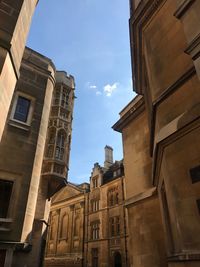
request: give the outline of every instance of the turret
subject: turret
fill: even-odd
[[[49,121],[48,134],[45,153],[43,168],[43,175],[47,176],[49,181],[49,197],[61,188],[60,187],[63,183],[67,181],[70,149],[71,143],[72,121],[73,118],[74,94],[75,85],[73,76],[69,75],[63,71],[57,71],[55,78],[56,80],[53,97],[50,117]]]

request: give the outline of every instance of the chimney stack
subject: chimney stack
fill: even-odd
[[[107,170],[113,163],[113,148],[107,145],[106,145],[104,149],[105,149],[105,157],[104,166]]]

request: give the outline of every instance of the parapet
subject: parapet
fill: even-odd
[[[56,70],[55,66],[51,59],[35,51],[28,47],[26,47],[24,53],[23,58],[23,62],[21,63],[25,63],[27,62],[31,63],[35,66],[39,67],[41,69],[46,70],[51,72],[51,73],[53,77]]]
[[[56,83],[61,83],[73,89],[75,88],[75,83],[74,78],[71,74],[70,76],[66,71],[56,71]]]

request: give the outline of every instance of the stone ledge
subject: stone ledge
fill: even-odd
[[[157,190],[156,187],[154,187],[149,189],[148,189],[145,191],[136,195],[135,196],[130,198],[127,201],[126,199],[125,206],[127,207],[131,205],[135,205],[139,202],[144,200],[157,194]]]
[[[9,120],[8,124],[13,127],[15,127],[25,131],[28,132],[30,131],[30,125],[16,121],[12,119],[10,120]]]
[[[171,255],[167,257],[168,261],[171,262],[187,261],[200,261],[200,251],[196,251],[194,252],[190,252],[186,253],[178,254]]]

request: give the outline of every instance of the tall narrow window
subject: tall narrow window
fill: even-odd
[[[99,210],[99,199],[92,199],[91,202],[91,211],[94,212]]]
[[[26,123],[28,118],[29,111],[31,102],[31,100],[19,95],[17,99],[17,103],[15,109],[14,116],[12,117],[16,120]]]
[[[115,236],[115,225],[114,218],[111,218],[110,221],[110,230],[111,236]]]
[[[64,152],[65,138],[65,133],[62,131],[61,130],[58,134],[57,138],[56,147],[56,153],[55,155],[57,159],[63,160],[64,156]]]
[[[98,186],[98,176],[95,176],[92,180],[93,184],[93,188],[97,188]]]
[[[12,181],[0,180],[0,218],[6,218],[7,216],[10,200],[11,195],[12,191],[13,183]]]
[[[100,222],[98,221],[91,223],[91,239],[94,240],[99,239],[99,236]]]
[[[49,130],[49,144],[54,144],[55,142],[56,129],[53,127],[52,126]]]
[[[114,187],[116,188],[112,188],[108,190],[107,196],[108,206],[113,206],[119,204],[119,198],[118,187]]]
[[[116,236],[119,236],[120,234],[120,218],[118,217],[116,217],[116,223],[115,221],[116,225]]]
[[[110,236],[112,237],[119,236],[120,234],[120,220],[119,216],[115,216],[115,217],[110,218]]]
[[[118,204],[119,202],[119,194],[120,193],[116,192],[115,199],[115,204]]]
[[[56,92],[54,94],[54,105],[59,105],[60,101],[60,90],[58,89],[56,89]]]

